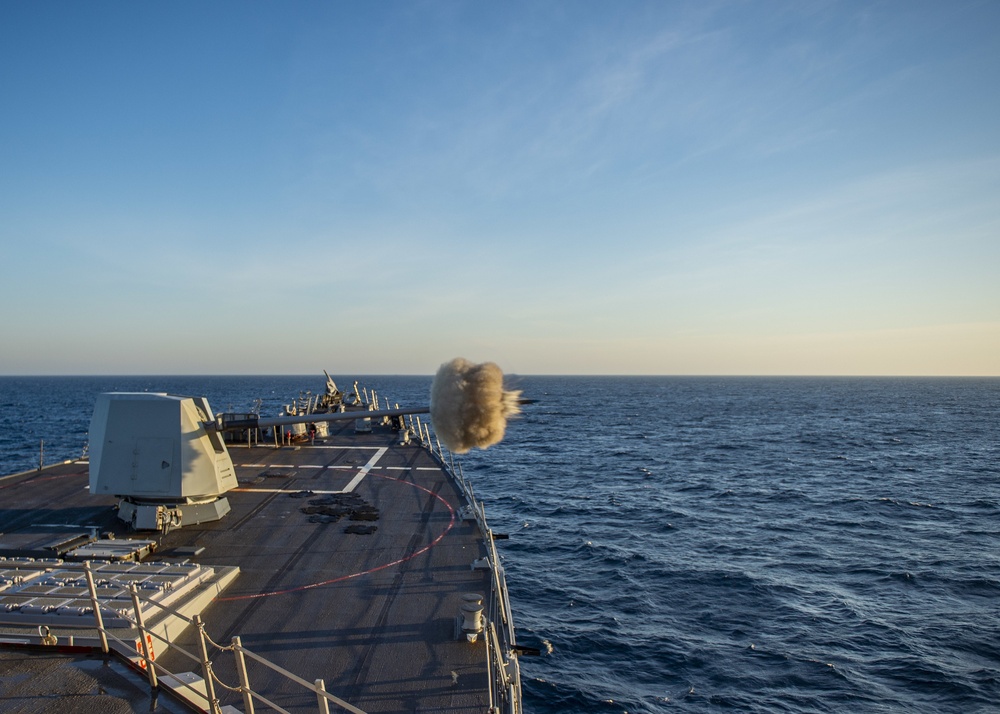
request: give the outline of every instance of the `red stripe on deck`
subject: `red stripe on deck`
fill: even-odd
[[[450,513],[450,520],[446,529],[430,543],[400,559],[365,570],[332,579],[287,589],[249,595],[225,597],[217,597],[215,601],[221,602],[253,599],[287,594],[329,585],[373,573],[402,564],[428,551],[435,546],[448,534],[455,524],[456,518],[455,510],[443,497],[420,485],[415,483],[380,474],[370,474],[381,478],[394,481],[408,485],[423,491],[443,503]]]

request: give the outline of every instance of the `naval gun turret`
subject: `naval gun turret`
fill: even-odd
[[[98,396],[90,427],[90,493],[97,495],[111,495],[121,498],[118,517],[140,530],[161,530],[220,519],[230,511],[228,500],[222,495],[237,485],[234,466],[220,433],[205,426],[214,424],[214,418],[206,398],[176,396],[163,393],[106,393]]]

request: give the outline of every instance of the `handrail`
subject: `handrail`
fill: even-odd
[[[468,502],[484,541],[491,572],[491,597],[489,603],[488,631],[485,638],[487,649],[487,674],[488,678],[490,711],[501,711],[501,705],[505,705],[502,710],[510,714],[522,714],[522,704],[518,693],[520,689],[520,675],[518,658],[513,648],[516,644],[511,607],[504,573],[494,541],[493,533],[487,522],[483,504],[477,500],[471,483],[463,475],[460,461],[457,468],[449,467],[439,441],[436,455],[428,437],[427,443],[430,453],[458,487]],[[503,638],[498,635],[495,622],[502,625]],[[449,450],[448,455],[450,462],[455,465],[454,455]]]
[[[248,656],[272,670],[305,687],[314,691],[321,700],[330,701],[353,714],[366,714],[364,711],[325,691],[324,679],[318,679],[312,684],[261,656],[245,648],[234,637],[233,650]]]
[[[329,714],[328,701],[353,714],[366,714],[362,710],[326,691],[323,678],[310,683],[276,664],[242,646],[239,637],[234,637],[231,645],[223,646],[216,643],[207,635],[200,614],[190,618],[174,609],[140,594],[134,582],[129,588],[132,600],[134,616],[130,617],[139,633],[141,647],[137,657],[147,671],[151,687],[156,688],[159,683],[156,677],[157,672],[165,673],[181,686],[192,691],[200,698],[205,698],[210,714],[221,714],[221,703],[215,694],[214,682],[228,690],[241,693],[248,714],[254,714],[253,699],[257,699],[273,710],[287,714],[287,711],[251,688],[245,661],[247,656],[292,681],[316,693],[318,711],[322,714]],[[141,601],[166,611],[196,628],[201,656],[194,655],[146,626],[142,614]],[[156,662],[146,637],[153,637],[170,646],[172,650],[200,664],[206,689],[205,694]],[[233,687],[220,680],[214,671],[207,647],[209,643],[218,650],[233,652],[240,678],[240,686]],[[103,652],[108,652],[107,639],[120,644],[125,651],[131,652],[130,645],[105,627],[89,561],[85,561],[84,565],[91,602],[95,604],[95,623],[101,639]]]

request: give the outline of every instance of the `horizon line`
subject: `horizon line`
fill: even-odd
[[[867,373],[863,374],[841,373],[789,373],[779,374],[757,373],[563,373],[539,373],[505,372],[505,377],[651,378],[905,378],[928,379],[936,378],[949,379],[991,379],[1000,378],[1000,374],[945,374]],[[149,378],[226,378],[249,377],[261,378],[292,377],[314,377],[314,373],[128,373],[0,374],[0,379],[33,378],[113,378],[126,377]],[[371,373],[357,372],[358,377],[433,377],[434,373]],[[351,377],[346,374],[331,374],[331,377]]]

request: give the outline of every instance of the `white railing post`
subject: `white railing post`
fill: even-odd
[[[235,659],[240,681],[240,686],[245,708],[245,714],[255,714],[253,699],[251,692],[245,658],[243,653],[241,640],[239,636],[233,636],[232,642]]]
[[[198,634],[199,650],[203,672],[203,678],[206,685],[206,691],[209,707],[209,711],[213,714],[217,714],[220,710],[218,701],[216,698],[211,663],[208,656],[204,624],[199,614],[195,614],[193,618]]]
[[[494,696],[494,681],[492,645],[490,634],[492,627],[492,623],[488,623],[486,632],[484,634],[484,638],[486,646],[487,682],[488,689],[487,700],[493,712]]]
[[[320,714],[329,714],[329,705],[324,693],[326,693],[324,680],[321,678],[315,680],[315,689],[317,697],[319,710]]]
[[[147,637],[136,584],[130,583],[129,589],[134,609],[136,624],[139,630],[139,634],[141,646],[141,654],[144,659],[150,685],[152,689],[157,689],[158,683]]]
[[[99,602],[97,598],[96,586],[94,580],[90,561],[84,561],[84,571],[86,579],[92,607],[93,608],[103,654],[108,654],[109,650],[108,643]]]

